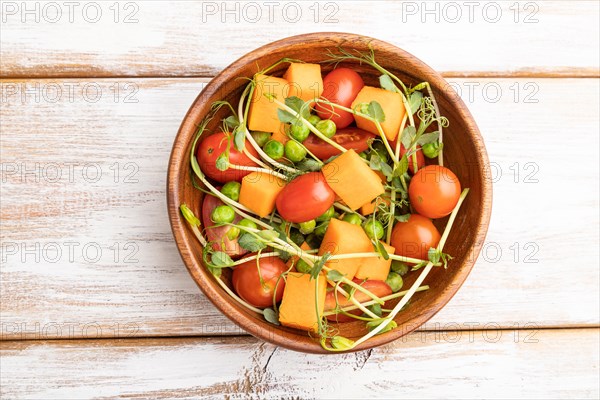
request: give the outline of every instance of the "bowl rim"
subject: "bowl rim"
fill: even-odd
[[[167,204],[170,226],[181,258],[188,271],[205,296],[229,319],[246,332],[260,339],[285,348],[306,353],[337,354],[324,350],[316,340],[313,347],[285,337],[285,331],[264,321],[271,326],[265,330],[265,325],[250,317],[239,307],[235,307],[226,300],[230,296],[220,288],[202,265],[197,265],[192,250],[190,240],[195,240],[179,210],[181,200],[179,195],[180,185],[178,178],[182,168],[188,169],[186,148],[196,131],[190,125],[190,119],[196,108],[200,107],[203,98],[209,98],[216,93],[221,85],[236,76],[232,72],[255,60],[260,54],[281,49],[293,43],[321,42],[324,38],[349,43],[358,40],[368,42],[395,52],[419,67],[418,74],[427,76],[427,80],[435,88],[449,85],[441,75],[415,56],[396,46],[381,40],[358,34],[335,32],[316,32],[287,37],[259,47],[243,55],[226,67],[213,78],[196,97],[184,117],[174,140],[168,166],[166,188]],[[461,287],[472,269],[481,250],[490,223],[492,202],[492,185],[491,178],[484,170],[481,189],[481,213],[474,237],[478,238],[467,251],[474,256],[466,258],[449,285],[443,289],[434,307],[411,318],[396,329],[375,336],[348,352],[371,349],[391,342],[415,330],[430,319],[445,306]],[[489,161],[483,138],[469,110],[459,96],[447,96],[451,107],[455,108],[468,127],[467,134],[476,144],[476,158],[489,169]]]

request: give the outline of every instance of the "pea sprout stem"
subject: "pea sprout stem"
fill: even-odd
[[[358,215],[361,220],[365,220],[366,218],[363,216],[357,213],[353,210],[339,202],[334,202],[333,206],[347,213],[355,214]]]
[[[352,295],[351,295],[344,290],[340,285],[335,285],[335,290],[336,290],[350,300],[354,305],[354,306],[362,311],[366,314],[373,318],[379,318],[379,316],[378,316],[364,306]]]
[[[229,164],[229,168],[237,170],[245,171],[260,172],[276,177],[285,181],[287,181],[287,176],[286,176],[271,169],[255,167],[247,166],[242,166],[233,164]]]
[[[280,101],[275,98],[271,99],[284,110],[288,112],[300,120],[304,125],[308,127],[311,132],[324,141],[342,152],[346,152],[348,150],[337,143],[324,135],[314,126],[300,115],[300,114],[288,106],[284,103]]]
[[[218,283],[228,294],[245,307],[254,312],[261,314],[263,313],[263,310],[262,310],[251,305],[242,299],[225,284],[220,278],[215,276],[215,278]]]
[[[387,326],[410,299],[421,285],[433,267],[433,262],[428,262],[424,269],[402,299],[398,303],[392,310],[392,311],[383,321],[383,322],[370,332],[354,342],[352,348],[356,347],[370,338],[377,334]],[[448,236],[460,207],[468,193],[470,189],[466,188],[462,192],[456,205],[452,212],[442,236],[437,247],[437,251],[442,251]]]
[[[336,315],[339,311],[345,311],[345,312],[354,310],[358,308],[354,305],[348,306],[341,308],[335,310],[325,311],[323,315],[326,316]],[[393,299],[405,296],[408,292],[408,290],[402,291],[386,296],[380,298],[386,302]],[[415,292],[425,291],[429,289],[429,285],[424,285],[417,288]],[[364,307],[376,304],[376,301],[367,301],[360,304]]]

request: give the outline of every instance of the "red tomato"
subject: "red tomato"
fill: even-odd
[[[430,165],[418,171],[411,180],[409,187],[409,196],[411,204],[418,213],[429,218],[435,219],[443,217],[451,213],[458,201],[461,193],[461,185],[456,175],[450,169],[437,165]]]
[[[353,70],[348,68],[336,68],[326,75],[323,81],[324,89],[322,97],[336,104],[349,108],[359,92],[364,86],[364,82],[360,75]],[[351,124],[354,120],[353,115],[349,112],[326,105],[318,104],[316,108],[318,114],[321,119],[331,119],[336,125],[338,129],[344,128]]]
[[[226,150],[227,146],[229,133],[218,132],[207,137],[200,144],[197,151],[197,159],[201,169],[208,177],[222,183],[230,181],[240,181],[245,176],[251,172],[243,171],[230,168],[224,171],[218,170],[215,163],[218,157]],[[249,157],[235,149],[233,142],[233,138],[231,136],[229,160],[231,164],[243,166],[258,166]],[[258,158],[258,154],[252,146],[246,143],[246,149],[254,156]]]
[[[283,296],[285,284],[285,279],[280,278],[281,274],[288,270],[285,264],[278,256],[259,258],[259,266],[257,266],[256,260],[252,260],[239,265],[234,268],[232,278],[233,287],[237,294],[244,300],[255,307],[264,308],[273,306],[274,293],[276,302],[280,302]],[[259,267],[260,265],[260,276],[259,273]]]
[[[202,223],[205,228],[206,236],[209,242],[213,242],[212,246],[215,251],[222,251],[231,256],[236,256],[245,254],[247,251],[238,245],[238,239],[232,240],[228,239],[226,235],[230,227],[226,226],[215,226],[210,217],[212,212],[216,207],[225,204],[215,196],[205,195],[203,200],[202,209]],[[233,223],[239,222],[242,219],[237,213]]]
[[[298,223],[309,221],[314,219],[320,216],[332,206],[335,200],[335,194],[326,181],[324,175],[320,172],[312,172],[297,177],[285,186],[278,195],[276,201],[277,212],[287,221]]]
[[[392,290],[386,282],[377,280],[368,280],[363,282],[360,280],[355,279],[354,281],[377,296],[380,297],[386,296],[392,294]],[[337,298],[337,304],[341,307],[351,306],[353,303],[334,289],[327,292],[325,303],[325,311],[330,311],[336,309],[336,296]],[[340,313],[341,314],[327,316],[328,321],[341,322],[345,322],[354,321],[355,319]],[[366,302],[371,300],[367,295],[357,290],[354,293],[354,298],[360,302]],[[363,313],[360,309],[354,310],[348,312],[355,315],[360,315]]]
[[[407,222],[398,222],[393,228],[391,240],[391,244],[395,249],[395,254],[406,257],[428,260],[428,249],[437,247],[441,236],[437,229],[429,219],[417,214],[412,214]]]
[[[348,127],[338,130],[336,133],[331,139],[340,145],[347,149],[353,149],[358,153],[359,153],[368,149],[368,140],[376,138],[375,135],[356,127]],[[313,134],[310,134],[303,144],[309,151],[322,160],[325,160],[342,152],[324,141]]]

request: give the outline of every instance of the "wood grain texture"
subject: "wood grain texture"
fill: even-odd
[[[594,1],[543,1],[539,2],[482,1],[469,6],[462,2],[443,1],[434,3],[389,1],[277,2],[229,2],[205,1],[192,3],[180,1],[123,2],[100,3],[99,10],[81,5],[71,11],[62,2],[57,10],[43,2],[29,5],[29,15],[21,2],[4,2],[0,62],[1,77],[156,76],[212,76],[236,59],[254,48],[284,37],[311,32],[349,32],[371,36],[390,42],[417,56],[442,73],[487,72],[503,75],[510,73],[552,73],[599,76],[597,49],[600,45],[597,18],[600,6]]]
[[[249,337],[133,340],[3,342],[0,351],[2,358],[1,394],[3,398],[43,399],[98,398],[201,398],[205,399],[320,398],[328,399],[401,398],[597,398],[599,394],[599,333],[597,329],[568,329],[564,330],[485,331],[413,333],[391,344],[376,349],[333,357],[309,355],[288,351]],[[548,360],[560,360],[560,368],[553,362]]]
[[[173,138],[187,109],[206,81],[201,79],[76,79],[72,80],[1,81],[4,97],[1,110],[2,182],[1,200],[2,241],[1,292],[2,338],[104,337],[237,334],[242,333],[202,297],[180,260],[169,229],[165,200],[166,166]],[[424,329],[449,329],[550,326],[598,326],[598,248],[589,244],[598,243],[598,84],[592,79],[455,79],[483,134],[494,172],[494,212],[483,254],[460,292]],[[35,91],[51,90],[51,82],[83,88],[87,83],[100,85],[103,95],[96,103],[86,102],[76,90],[72,102],[67,95],[52,103],[45,94],[35,101]],[[125,83],[137,85],[136,103],[124,103]],[[495,103],[484,97],[483,87],[499,86],[502,94]],[[88,245],[87,262],[82,251],[85,244],[96,242],[102,249],[102,259],[93,263],[94,245]],[[62,178],[54,183],[52,163],[61,164]],[[117,82],[122,90],[118,102],[109,88]],[[70,262],[68,241],[80,242]],[[29,96],[7,95],[10,84]],[[56,253],[47,243],[57,243],[63,254],[55,263]],[[94,183],[95,167],[89,165],[98,164],[103,176]],[[118,161],[120,174],[116,184],[112,167]],[[125,166],[129,161],[139,168],[138,172]],[[132,260],[124,258],[138,246]],[[470,102],[467,87],[475,87]],[[114,242],[120,250],[115,263]],[[515,103],[515,89],[521,89]],[[70,164],[75,169],[70,180]]]

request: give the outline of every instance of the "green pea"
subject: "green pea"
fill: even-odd
[[[330,138],[334,136],[336,132],[336,126],[334,122],[329,119],[327,120],[322,120],[318,122],[315,126],[322,134],[328,138]]]
[[[308,273],[311,271],[311,267],[310,266],[307,262],[302,259],[297,259],[299,260],[295,263],[295,267],[298,272],[303,273]]]
[[[309,128],[305,125],[304,124],[300,125],[291,124],[289,131],[289,135],[294,139],[300,142],[302,142],[308,137],[310,132]]]
[[[223,185],[223,186],[220,192],[229,198],[235,201],[239,201],[239,197],[241,185],[239,182],[231,181]]]
[[[271,137],[271,133],[259,131],[253,131],[252,130],[251,135],[256,142],[260,147],[262,147],[269,141]]]
[[[316,126],[317,123],[321,121],[320,117],[316,115],[310,115],[307,121],[314,126]]]
[[[274,140],[270,140],[264,145],[263,149],[266,154],[273,159],[277,160],[278,159],[282,158],[284,154],[284,146],[281,142]]]
[[[343,218],[343,221],[345,221],[355,225],[359,225],[359,227],[362,223],[362,220],[358,214],[354,213],[346,213]]]
[[[213,210],[211,214],[211,219],[214,223],[219,224],[224,224],[233,222],[235,218],[235,212],[233,208],[227,205],[220,205]]]
[[[294,162],[298,162],[305,158],[307,153],[306,149],[299,143],[293,140],[289,140],[285,145],[285,155],[290,161]]]
[[[437,158],[440,152],[443,147],[443,143],[436,142],[430,143],[428,143],[422,146],[422,150],[424,155],[428,158],[432,159],[433,158]]]
[[[329,221],[335,214],[335,208],[332,206],[327,210],[320,216],[316,219],[316,221],[321,222],[325,221]]]
[[[374,304],[367,307],[367,309],[368,309],[375,314],[380,317],[382,316],[382,309],[380,304]]]
[[[248,228],[254,229],[258,229],[258,227],[256,223],[251,220],[247,219],[241,219],[237,224],[237,225]]]
[[[387,278],[385,282],[389,285],[393,292],[395,293],[401,290],[403,286],[403,278],[397,273],[393,271],[389,273]]]
[[[360,152],[358,155],[362,158],[366,160],[368,160],[368,156],[366,152],[362,151],[364,152]]]
[[[296,245],[301,246],[304,242],[305,239],[303,235],[299,230],[295,229],[291,229],[290,232],[290,238]]]
[[[326,232],[327,228],[329,224],[329,221],[326,221],[317,226],[313,232],[317,237],[322,238],[323,238]]]
[[[364,222],[363,227],[363,228],[369,237],[369,238],[374,239],[380,239],[382,238],[384,233],[384,229],[382,223],[376,220],[372,220],[371,218]]]
[[[316,225],[316,221],[315,220],[311,220],[299,224],[300,230],[301,233],[306,235],[312,233],[315,229]]]
[[[235,226],[231,226],[227,232],[227,238],[230,240],[234,240],[238,238],[241,232],[239,228]]]
[[[391,266],[391,270],[401,275],[402,276],[406,275],[407,272],[408,274],[409,266],[405,263],[397,260],[393,260]]]

